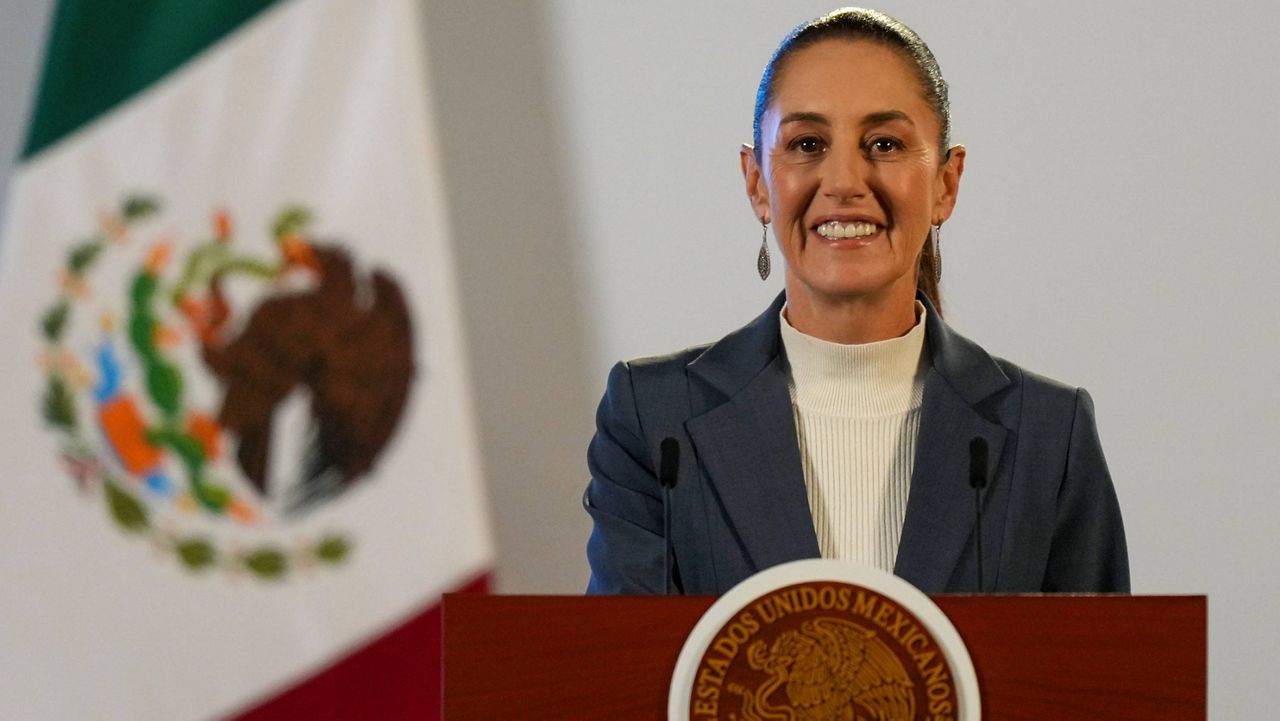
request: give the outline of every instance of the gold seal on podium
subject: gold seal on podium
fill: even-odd
[[[692,721],[765,721],[775,719],[802,721],[892,721],[980,719],[976,677],[966,649],[948,620],[928,598],[901,579],[876,570],[841,562],[813,560],[781,565],[757,575],[734,588],[709,609],[686,641],[673,677],[669,707],[670,718]]]

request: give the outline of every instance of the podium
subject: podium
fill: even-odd
[[[1065,719],[1200,720],[1206,719],[1206,598],[1202,596],[1088,596],[1064,595],[970,596],[932,596],[963,638],[977,672],[985,721]],[[665,718],[670,679],[685,638],[715,597],[580,597],[445,595],[443,609],[444,718],[448,721],[479,719],[597,719],[654,721]]]

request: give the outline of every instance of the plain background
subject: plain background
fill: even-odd
[[[915,28],[931,45],[952,88],[954,136],[970,150],[959,205],[943,233],[944,293],[950,323],[994,353],[1091,391],[1128,529],[1134,588],[1137,592],[1210,594],[1210,706],[1213,719],[1265,718],[1272,712],[1267,693],[1280,647],[1280,533],[1274,520],[1280,500],[1280,398],[1273,368],[1280,345],[1280,220],[1280,43],[1280,5],[1266,2],[931,3],[901,0],[879,6]],[[500,556],[499,590],[517,593],[578,593],[585,586],[587,519],[579,507],[595,406],[612,362],[711,340],[753,318],[781,288],[780,272],[762,284],[753,271],[760,233],[743,193],[735,151],[749,137],[752,98],[765,60],[789,27],[832,8],[815,2],[609,3],[572,0],[471,3],[425,0],[427,41],[481,431]],[[50,0],[0,0],[0,184],[7,187],[34,91]]]

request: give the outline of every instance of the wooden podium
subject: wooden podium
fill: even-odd
[[[932,596],[968,646],[979,681],[985,721],[1066,719],[1203,720],[1206,716],[1206,598],[1202,596],[1158,597],[1128,596]],[[684,640],[715,597],[601,597],[495,596],[446,594],[443,607],[444,717],[447,721],[478,719],[570,719],[654,721],[665,718],[670,679]]]

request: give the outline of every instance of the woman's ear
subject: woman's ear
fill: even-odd
[[[770,215],[771,211],[767,186],[764,181],[764,176],[752,145],[745,143],[740,146],[740,161],[748,199],[758,219],[763,223],[767,224],[772,221]]]
[[[949,149],[947,159],[939,169],[941,190],[935,202],[934,213],[934,218],[938,220],[938,224],[947,220],[952,213],[958,196],[960,181],[965,167],[966,150],[964,146],[957,144]]]

